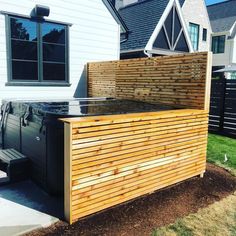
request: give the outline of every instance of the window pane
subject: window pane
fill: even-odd
[[[207,40],[207,29],[204,28],[203,31],[203,35],[202,40],[205,41]]]
[[[17,61],[12,61],[12,79],[15,80],[38,80],[38,68],[37,62],[33,62]]]
[[[199,34],[199,25],[191,23],[189,25],[189,33],[190,37],[193,47],[193,48],[196,52],[198,50]]]
[[[65,44],[65,26],[60,25],[56,24],[49,23],[45,23],[43,24],[42,25],[42,32],[43,42],[53,43],[64,44]]]
[[[220,53],[224,53],[225,47],[225,35],[220,35],[222,36],[213,36],[212,39],[212,50],[214,54]]]
[[[218,52],[220,53],[224,53],[225,43],[225,36],[219,36],[219,47]]]
[[[169,49],[168,43],[164,32],[164,29],[162,28],[157,37],[153,45],[154,47],[158,48]]]
[[[172,43],[172,32],[173,16],[173,8],[172,8],[164,24],[165,25],[168,36],[170,43],[171,45]]]
[[[32,41],[37,41],[37,30],[36,23],[31,21],[27,19],[13,18],[10,19],[11,23],[11,38],[19,39],[23,40]]]
[[[177,11],[175,10],[174,26],[174,43],[175,43],[180,32],[180,31],[182,28],[179,18]]]
[[[43,43],[43,60],[46,61],[61,62],[65,63],[65,46],[58,45],[54,44],[51,44]]]
[[[44,80],[48,80],[55,81],[53,80],[65,81],[65,65],[63,64],[46,63],[43,63],[43,78]]]
[[[37,43],[35,42],[31,42],[15,40],[11,40],[12,58],[13,59],[18,59],[33,60],[37,60]]]
[[[182,32],[178,42],[175,49],[176,50],[178,51],[189,52],[189,49],[184,35],[183,32]]]
[[[235,80],[236,80],[236,72],[232,72],[230,78],[230,79]]]
[[[212,37],[212,49],[213,53],[217,53],[218,43],[218,37]]]

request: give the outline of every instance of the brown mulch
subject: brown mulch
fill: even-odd
[[[70,226],[63,222],[59,222],[52,226],[29,234],[30,236],[47,235],[83,235],[90,236],[125,236],[123,235],[132,236],[141,236],[150,235],[153,229],[162,226],[172,223],[178,218],[197,212],[198,209],[205,207],[235,192],[236,190],[236,178],[225,170],[208,163],[207,171],[203,179],[197,177],[183,182],[174,186],[137,199],[105,211],[82,220]]]

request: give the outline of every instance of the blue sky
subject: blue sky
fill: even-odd
[[[224,2],[224,0],[205,0],[207,5],[208,5],[220,2]]]

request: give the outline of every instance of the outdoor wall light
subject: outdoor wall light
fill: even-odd
[[[33,8],[34,16],[37,17],[46,17],[44,16],[48,17],[50,13],[50,8],[47,6],[40,5],[36,5],[34,9]]]

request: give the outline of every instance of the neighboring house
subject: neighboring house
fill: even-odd
[[[212,40],[213,62],[213,72],[217,69],[223,68],[229,65],[236,63],[236,0],[230,0],[225,2],[214,4],[207,7],[209,16],[211,23],[213,33],[212,34]],[[231,76],[236,79],[236,74],[235,73],[231,74],[227,74],[228,78]]]
[[[210,48],[210,38],[211,28],[204,0],[115,0],[116,7],[119,8],[119,12],[129,30],[128,40],[121,40],[121,58],[131,58],[147,56],[168,55],[178,53],[198,51],[208,51]]]
[[[79,1],[47,0],[28,0],[12,1],[0,0],[0,101],[5,98],[46,98],[81,97],[86,96],[85,66],[87,62],[94,61],[119,59],[120,43],[120,32],[126,33],[127,28],[120,17],[118,13],[109,1],[93,0]],[[36,3],[46,6],[39,7],[35,10]],[[50,13],[47,11],[50,7]]]
[[[194,51],[209,51],[210,49],[211,39],[211,35],[212,31],[206,5],[204,0],[182,0],[183,3],[182,8],[184,18],[189,31],[190,38],[193,46]]]

